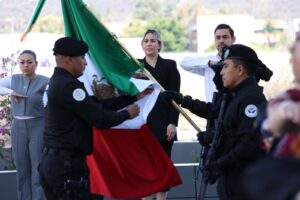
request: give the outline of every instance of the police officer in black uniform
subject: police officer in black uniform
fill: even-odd
[[[255,129],[253,124],[258,112],[258,105],[267,102],[261,88],[258,85],[255,77],[258,66],[260,62],[254,50],[244,45],[236,44],[229,47],[224,51],[223,58],[223,67],[220,73],[224,88],[223,92],[227,93],[226,100],[223,98],[221,102],[225,100],[226,104],[220,134],[221,132],[220,144],[217,148],[215,159],[204,169],[213,171],[215,175],[218,175],[218,193],[221,200],[246,200],[249,198],[243,193],[242,180],[242,174],[245,168],[261,157],[262,153],[259,146],[260,138],[260,134]],[[201,117],[207,118],[213,114],[216,119],[220,109],[220,103],[214,106],[210,103],[206,103],[202,101],[193,99],[189,96],[183,96],[182,94],[171,91],[166,91],[161,95],[166,99],[171,98],[183,107],[188,109],[195,114]]]
[[[92,152],[92,126],[102,129],[106,129],[119,124],[126,120],[136,117],[139,113],[139,107],[135,104],[131,104],[138,98],[134,97],[120,98],[122,101],[118,102],[116,109],[129,105],[125,110],[118,112],[105,109],[104,104],[98,102],[87,94],[83,84],[77,78],[81,76],[86,65],[85,55],[88,51],[88,47],[85,42],[69,37],[63,37],[56,41],[53,50],[57,65],[49,82],[49,86],[47,90],[47,99],[45,111],[44,154],[39,169],[41,184],[45,192],[47,199],[54,200],[58,199],[83,200],[90,199],[89,188],[89,174],[85,159],[86,156]],[[143,98],[143,95],[138,96]]]

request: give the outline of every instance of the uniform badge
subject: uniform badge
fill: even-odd
[[[250,118],[253,118],[257,116],[258,114],[258,110],[257,106],[256,106],[252,104],[248,105],[247,105],[245,109],[245,115]]]
[[[85,91],[83,89],[79,88],[78,88],[74,90],[73,93],[73,98],[77,101],[83,101],[85,99],[86,95]]]

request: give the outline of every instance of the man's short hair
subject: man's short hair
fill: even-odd
[[[221,24],[217,25],[217,26],[214,31],[215,34],[217,30],[222,29],[228,29],[230,33],[231,37],[234,37],[234,30],[227,24]]]

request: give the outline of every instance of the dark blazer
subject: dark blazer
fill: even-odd
[[[153,133],[159,141],[163,142],[167,141],[167,136],[166,134],[167,126],[171,123],[177,126],[178,124],[179,112],[171,105],[167,105],[159,96],[158,99],[152,110],[149,114],[147,121],[148,126],[149,126]],[[168,59],[164,59],[159,56],[155,68],[154,68],[147,63],[145,59],[146,58],[138,60],[143,63],[145,67],[165,90],[171,90],[179,92],[180,90],[180,75],[175,61]]]

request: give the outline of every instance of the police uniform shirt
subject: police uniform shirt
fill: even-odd
[[[47,95],[47,101],[45,111],[45,126],[44,143],[47,148],[57,148],[68,149],[88,154],[92,152],[92,126],[103,129],[109,128],[119,124],[131,117],[127,111],[116,112],[104,109],[101,103],[97,102],[88,96],[83,84],[69,72],[62,68],[56,67],[53,75],[50,80]]]
[[[229,92],[230,99],[227,104],[225,112],[223,125],[222,130],[222,138],[221,143],[219,149],[220,157],[218,158],[218,162],[221,168],[232,169],[231,167],[243,168],[246,163],[256,160],[259,155],[259,143],[260,137],[259,132],[256,132],[254,126],[254,121],[258,113],[258,106],[267,101],[262,93],[262,89],[258,86],[253,77],[249,77]]]

